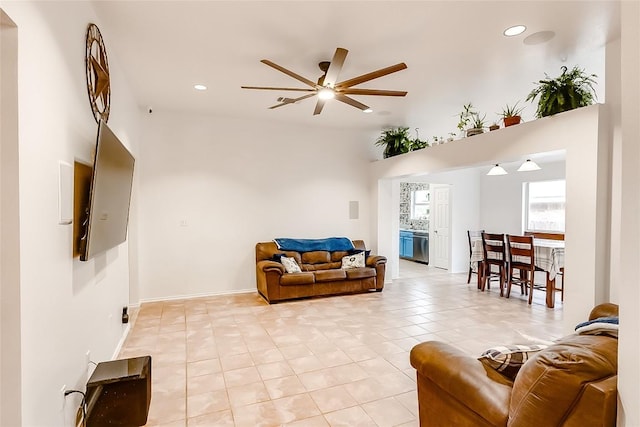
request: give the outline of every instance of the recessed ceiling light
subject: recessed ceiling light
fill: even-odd
[[[364,114],[365,113],[371,113],[374,111],[370,108],[366,108],[368,109],[362,110]]]
[[[508,28],[504,30],[503,34],[506,36],[514,36],[518,35],[522,33],[526,30],[526,26],[522,25],[517,25]]]
[[[194,87],[194,89],[201,91],[203,91],[207,90],[207,86],[200,84],[195,84]]]

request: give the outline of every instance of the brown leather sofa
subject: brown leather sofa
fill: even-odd
[[[269,303],[298,298],[372,291],[382,291],[384,284],[384,279],[386,264],[386,258],[382,256],[370,255],[366,258],[366,266],[345,270],[341,269],[341,259],[349,253],[342,251],[315,251],[303,253],[279,250],[277,245],[273,242],[261,242],[256,244],[256,278],[258,291]],[[289,257],[293,257],[301,268],[302,273],[287,273],[283,265],[279,262],[273,260],[274,254],[284,254]],[[361,240],[352,240],[355,249],[365,250],[365,243]]]
[[[419,344],[412,349],[409,361],[417,371],[417,379],[420,426],[507,426],[511,427],[540,426],[602,427],[615,425],[617,396],[617,339],[611,336],[574,334],[563,338],[553,345],[539,352],[523,365],[513,381],[480,361],[445,343],[432,341]],[[618,306],[613,304],[602,304],[593,309],[589,319],[618,315]]]

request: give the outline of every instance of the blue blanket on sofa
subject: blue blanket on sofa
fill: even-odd
[[[351,240],[345,237],[329,237],[331,238],[317,239],[303,239],[279,238],[273,239],[279,250],[300,252],[321,251],[349,251],[354,249],[354,246]]]

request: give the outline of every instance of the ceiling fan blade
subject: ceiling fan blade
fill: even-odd
[[[323,82],[323,85],[329,87],[334,87],[337,79],[342,68],[345,60],[348,53],[348,50],[341,48],[337,48],[331,61]]]
[[[293,78],[302,82],[313,88],[316,88],[316,83],[305,78],[297,74],[278,65],[268,60],[264,59],[261,62],[271,67],[288,75]]]
[[[293,104],[304,99],[309,98],[316,95],[315,91],[314,93],[309,94],[304,96],[292,99],[290,98],[279,98],[279,100],[282,99],[281,103],[270,107],[267,109],[273,109],[286,105]]]
[[[270,90],[274,90],[293,91],[314,92],[315,92],[315,89],[301,88],[294,88],[272,87],[268,87],[248,86],[241,86],[241,88],[246,89]]]
[[[318,100],[316,104],[313,115],[317,115],[320,114],[326,102],[326,100],[324,99],[318,98]]]
[[[339,93],[345,94],[358,95],[368,95],[389,96],[397,96],[401,97],[406,96],[407,92],[405,91],[382,90],[372,89],[345,88],[347,89],[340,90]]]
[[[334,98],[342,102],[358,108],[363,111],[369,109],[369,107],[359,102],[354,99],[347,96],[341,93],[336,93]]]
[[[395,65],[371,72],[336,84],[335,88],[346,88],[368,81],[390,74],[399,71],[406,69],[407,67],[405,63],[400,63]]]

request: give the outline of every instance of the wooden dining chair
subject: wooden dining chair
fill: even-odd
[[[506,256],[504,234],[483,233],[481,234],[482,238],[484,260],[482,262],[482,271],[483,277],[481,290],[490,289],[490,281],[498,278],[500,287],[500,296],[504,296],[504,286],[506,279]],[[492,270],[492,266],[499,267],[497,272]]]
[[[519,285],[521,289],[521,294],[529,294],[528,304],[532,303],[535,274],[535,252],[533,242],[533,236],[519,236],[507,235],[506,238],[508,254],[508,265],[507,269],[506,298],[510,297],[511,286],[514,284]],[[514,274],[517,270],[517,276]]]
[[[565,241],[565,234],[558,232],[543,232],[525,231],[524,234],[526,236],[531,236],[535,238],[552,240],[556,240]],[[565,278],[564,270],[563,266],[558,273],[560,277],[560,287],[555,286],[555,290],[561,292],[561,301],[564,301],[564,276]],[[549,274],[547,271],[547,281]],[[543,270],[538,269],[539,272]]]
[[[469,249],[469,257],[470,255],[469,266],[468,277],[467,284],[469,284],[471,279],[472,273],[478,274],[481,267],[481,262],[477,262],[476,269],[475,273],[473,270],[473,261],[471,261],[471,257],[473,253],[473,241],[477,240],[481,240],[482,234],[485,230],[467,230],[468,241]]]
[[[557,232],[559,233],[553,232],[543,232],[525,231],[524,234],[526,236],[531,236],[535,238],[551,240],[559,240],[564,241],[565,239],[565,234],[563,233]]]

